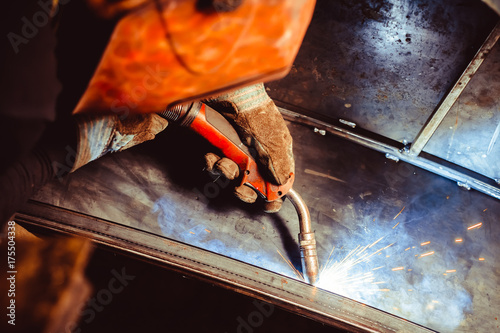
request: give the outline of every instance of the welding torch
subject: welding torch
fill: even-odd
[[[245,185],[253,189],[263,199],[269,202],[276,200],[285,196],[290,199],[298,214],[300,230],[299,237],[299,244],[302,266],[306,281],[313,285],[317,282],[319,272],[315,236],[311,226],[311,219],[307,206],[301,197],[292,187],[294,180],[294,173],[290,174],[289,180],[283,185],[272,184],[264,179],[259,172],[257,163],[246,146],[242,143],[237,133],[231,124],[219,113],[202,102],[194,102],[189,104],[177,105],[158,114],[164,118],[181,126],[190,128],[203,137],[220,150],[227,157],[235,162],[242,172],[241,184]]]

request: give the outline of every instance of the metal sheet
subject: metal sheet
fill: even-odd
[[[432,332],[427,329],[356,302],[311,286],[303,282],[298,282],[266,270],[185,244],[166,239],[143,231],[122,226],[118,224],[47,205],[31,202],[17,218],[21,221],[54,230],[91,239],[95,242],[163,263],[172,269],[188,272],[240,292],[287,308],[304,315],[352,332]]]
[[[425,148],[424,151],[450,161],[493,179],[500,179],[500,80],[500,45],[497,43],[476,74],[448,114]]]
[[[282,80],[268,84],[270,95],[284,107],[292,110],[323,117],[330,122],[336,122],[339,118],[356,123],[363,128],[397,141],[412,141],[445,94],[451,87],[470,61],[496,23],[497,15],[481,1],[427,0],[414,1],[408,0],[401,1],[391,0],[336,1],[320,0],[317,4],[316,11],[300,51],[290,74]]]
[[[460,77],[438,107],[416,138],[412,142],[410,152],[413,155],[418,155],[423,149],[457,100],[467,86],[474,75],[497,42],[500,36],[500,22],[495,27]]]
[[[301,125],[289,124],[295,143],[297,178],[294,187],[308,203],[316,235],[321,270],[319,287],[444,333],[462,330],[492,331],[496,329],[495,310],[500,308],[498,265],[494,258],[500,254],[498,217],[500,213],[500,201],[476,192],[463,191],[450,181],[407,164],[388,161],[382,154],[327,134],[323,136]],[[278,215],[264,215],[258,206],[245,205],[232,198],[229,184],[203,176],[201,154],[211,149],[197,138],[172,126],[154,141],[121,153],[107,156],[79,170],[61,183],[56,180],[43,188],[34,199],[117,223],[165,239],[165,249],[169,247],[168,238],[248,263],[292,279],[300,280],[286,261],[301,269],[297,240],[298,220],[291,203],[286,203]],[[182,137],[183,145],[171,145]]]

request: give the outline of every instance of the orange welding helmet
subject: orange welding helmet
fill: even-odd
[[[295,58],[313,13],[315,0],[129,0],[123,1],[87,0],[105,15],[112,15],[115,10],[124,8],[129,10],[118,22],[96,70],[74,113],[91,112],[108,112],[121,113],[128,112],[145,113],[162,111],[166,107],[219,94],[224,91],[257,82],[264,82],[280,78],[287,74]]]

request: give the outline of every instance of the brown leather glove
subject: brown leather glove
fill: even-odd
[[[72,170],[72,172],[86,164],[104,155],[109,152],[115,152],[124,150],[146,141],[154,139],[155,135],[164,130],[168,124],[167,120],[155,114],[137,114],[129,115],[122,120],[117,115],[103,114],[83,114],[79,115],[75,115],[78,131],[78,138],[76,158]]]
[[[262,167],[261,170],[263,174],[269,181],[278,185],[284,184],[288,181],[290,173],[294,171],[294,161],[292,147],[292,138],[281,115],[276,106],[266,92],[263,84],[258,84],[236,90],[204,101],[210,106],[219,112],[232,123],[244,143],[256,152],[256,158]],[[214,154],[208,154],[206,158],[207,170],[215,173],[219,172],[229,179],[238,178],[239,172],[237,164],[227,158],[220,158]],[[235,188],[235,195],[243,201],[251,203],[257,199],[257,194],[249,187],[243,185]],[[281,207],[282,199],[273,202],[265,203],[265,212],[277,212]]]

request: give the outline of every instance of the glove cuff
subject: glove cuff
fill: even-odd
[[[77,152],[74,165],[71,171],[72,172],[90,162],[110,152],[115,152],[127,149],[145,141],[151,140],[168,125],[168,121],[155,114],[137,115],[131,115],[124,120],[122,122],[117,115],[84,115],[77,115]]]
[[[223,94],[211,99],[207,100],[207,103],[212,103],[223,102],[230,103],[232,107],[232,110],[223,110],[220,112],[236,113],[247,112],[262,106],[272,100],[267,94],[264,87],[263,83],[259,83]]]

